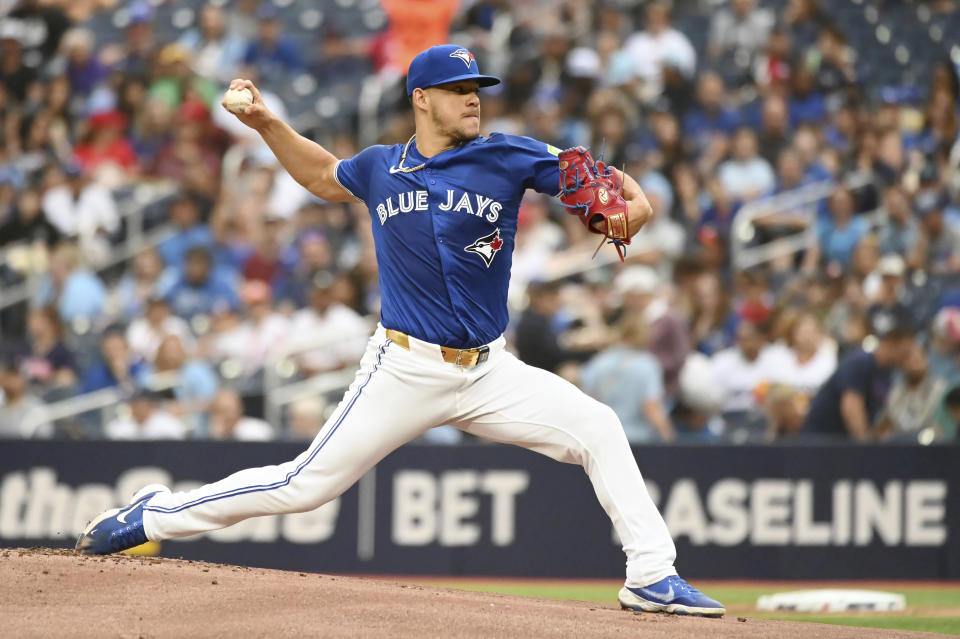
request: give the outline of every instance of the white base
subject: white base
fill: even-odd
[[[840,612],[869,611],[873,612],[900,611],[905,610],[905,596],[898,594],[879,591],[843,589],[824,589],[791,592],[762,596],[758,599],[757,610],[763,611],[831,612]]]

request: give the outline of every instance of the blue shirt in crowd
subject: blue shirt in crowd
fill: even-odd
[[[841,360],[835,371],[822,386],[812,401],[801,432],[846,436],[847,432],[841,409],[841,399],[846,391],[852,391],[863,398],[866,409],[868,424],[872,426],[883,406],[891,386],[892,369],[880,368],[873,354],[858,349]]]
[[[620,420],[630,443],[642,443],[659,440],[656,431],[645,415],[644,404],[651,399],[662,400],[664,393],[662,368],[655,356],[648,352],[619,345],[607,349],[590,360],[581,370],[583,387],[588,394],[613,408]]]

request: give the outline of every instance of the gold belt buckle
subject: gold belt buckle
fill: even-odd
[[[457,357],[456,364],[464,366],[476,366],[485,362],[489,356],[489,346],[478,347],[480,348],[460,350],[459,349]],[[461,364],[461,359],[464,353],[471,355],[476,355],[475,359],[471,358],[470,363]]]
[[[482,364],[487,360],[489,356],[490,350],[489,346],[484,346],[478,349],[478,355],[476,365]]]

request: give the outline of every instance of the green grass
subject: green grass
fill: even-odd
[[[799,582],[795,583],[779,582],[765,585],[761,582],[742,584],[696,581],[695,585],[727,606],[729,615],[876,628],[908,630],[960,635],[960,585],[948,584],[899,584],[894,582],[842,584]],[[756,602],[761,595],[797,590],[834,587],[872,589],[900,593],[906,595],[907,611],[900,613],[883,613],[817,614],[756,612]],[[478,578],[474,579],[416,579],[421,583],[442,587],[513,595],[614,604],[621,582],[562,580],[493,580]]]

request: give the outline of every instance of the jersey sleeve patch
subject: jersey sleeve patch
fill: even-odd
[[[550,144],[547,144],[547,151],[551,154],[555,156],[559,156],[561,149]]]

